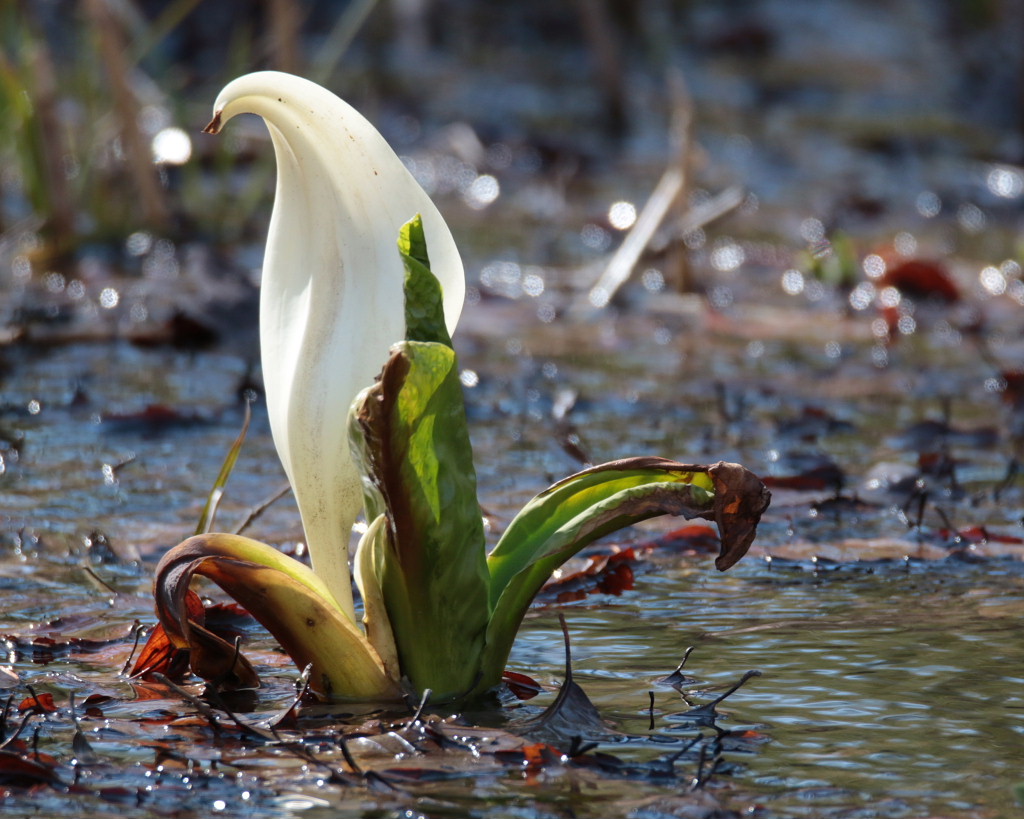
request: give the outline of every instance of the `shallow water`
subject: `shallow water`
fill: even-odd
[[[772,570],[756,562],[727,577],[673,573],[638,584],[637,598],[602,610],[567,614],[577,633],[577,674],[594,701],[637,733],[647,728],[645,691],[679,659],[681,645],[697,646],[686,667],[704,684],[727,684],[749,667],[762,672],[723,706],[730,723],[764,723],[771,742],[742,762],[743,770],[731,784],[782,815],[1007,815],[1016,804],[1011,788],[1019,781],[1024,716],[1019,686],[1024,651],[1018,633],[1024,575],[1018,566],[983,571],[914,566],[910,572],[839,570],[826,579],[802,570]],[[656,725],[663,727],[682,706],[674,692],[656,689]],[[523,642],[541,650],[542,638],[531,633]]]
[[[438,172],[436,192],[464,251],[472,294],[458,335],[483,504],[496,534],[533,494],[581,465],[561,444],[569,430],[552,419],[553,407],[575,402],[566,420],[593,461],[651,452],[693,463],[736,459],[762,475],[790,479],[831,461],[842,473],[843,503],[827,505],[836,488],[777,489],[748,559],[721,576],[707,558],[656,550],[637,565],[633,590],[531,611],[510,662],[550,688],[540,699],[471,716],[514,729],[548,702],[564,674],[559,611],[569,619],[577,679],[611,725],[601,748],[638,763],[671,754],[697,730],[679,693],[659,682],[693,645],[686,696],[700,705],[753,669],[761,672],[719,707],[722,728],[746,727],[767,741],[724,753],[731,767],[712,778],[705,803],[687,791],[696,760],[684,758],[670,781],[456,763],[452,775],[389,792],[326,783],[323,771],[276,748],[258,747],[173,718],[193,710],[178,697],[129,684],[117,675],[132,647],[131,623],[153,623],[150,577],[160,551],[191,533],[225,451],[239,429],[256,306],[247,278],[258,265],[259,249],[231,247],[227,263],[203,246],[135,233],[154,247],[114,271],[110,248],[86,248],[64,278],[25,268],[19,237],[0,243],[3,330],[27,328],[29,341],[0,348],[0,682],[17,705],[28,689],[54,694],[60,711],[35,719],[39,751],[55,755],[62,776],[107,793],[0,786],[3,812],[57,816],[174,815],[319,816],[653,817],[699,815],[701,809],[784,816],[1009,816],[1024,803],[1024,660],[1021,544],[1024,505],[1020,476],[999,488],[1014,458],[1021,460],[1022,409],[1007,400],[999,370],[1020,367],[1024,286],[1019,267],[1020,137],[1005,103],[1018,59],[1013,26],[973,24],[957,5],[902,1],[879,16],[875,5],[834,0],[813,5],[771,1],[740,18],[733,4],[687,3],[678,43],[666,43],[657,22],[673,4],[656,4],[629,69],[635,110],[625,143],[599,136],[599,96],[580,69],[589,59],[576,35],[564,31],[546,47],[512,10],[518,28],[485,21],[494,41],[413,69],[409,112],[390,99],[363,100],[391,139],[413,129],[422,137],[398,141],[407,159]],[[611,202],[643,202],[665,165],[667,110],[660,47],[678,58],[695,102],[698,169],[692,200],[739,182],[752,194],[737,211],[686,243],[699,294],[676,299],[639,276],[612,310],[569,318],[621,235],[607,224]],[[855,307],[848,290],[814,279],[803,251],[852,235],[857,279],[866,254],[941,260],[961,289],[958,306],[901,303],[908,330],[882,339],[878,303]],[[259,402],[250,435],[221,507],[219,525],[230,529],[284,482]],[[439,125],[466,122],[500,163],[479,166],[500,178],[501,197],[478,211],[440,171],[467,171]],[[266,636],[251,628],[248,645],[266,685],[255,702],[235,706],[256,720],[288,704],[295,672]],[[189,353],[110,340],[164,332],[163,321],[182,305],[225,334],[215,351]],[[264,513],[248,533],[288,548],[302,538],[293,503],[286,497]],[[100,761],[76,767],[69,698]],[[337,90],[358,95],[360,61],[377,62],[358,51]],[[648,542],[675,523],[654,523],[621,536],[625,543]],[[665,259],[653,253],[637,271],[671,274]],[[953,470],[921,471],[920,456],[947,458]],[[984,526],[993,538],[961,538],[944,530]],[[98,716],[82,710],[89,694],[109,695]]]
[[[636,588],[617,597],[597,595],[575,604],[539,607],[529,616],[509,664],[553,688],[565,674],[557,611],[566,613],[573,641],[577,680],[620,736],[604,737],[609,751],[637,762],[665,755],[667,738],[693,735],[681,696],[658,681],[676,666],[688,645],[691,702],[700,704],[753,668],[761,672],[720,707],[722,728],[751,727],[769,740],[749,752],[725,752],[733,770],[715,778],[714,797],[735,810],[760,804],[773,815],[1004,816],[1015,807],[1024,730],[1019,623],[1024,610],[1024,570],[1019,559],[905,559],[837,564],[810,560],[803,543],[823,552],[839,540],[889,536],[913,555],[916,541],[932,544],[939,521],[930,510],[921,531],[907,529],[893,500],[842,518],[812,513],[808,499],[830,494],[779,491],[749,558],[724,576],[709,561],[656,550],[637,566]],[[28,638],[40,633],[100,640],[93,650],[9,647],[9,659],[22,684],[81,700],[93,692],[125,697],[129,689],[115,676],[130,649],[131,621],[152,622],[148,578],[161,548],[187,536],[242,416],[233,391],[245,368],[236,356],[137,350],[125,344],[96,344],[13,356],[2,423],[21,449],[0,478],[4,511],[0,633]],[[659,344],[646,321],[625,317],[591,325],[547,327],[511,346],[501,332],[466,332],[462,367],[478,372],[477,385],[467,390],[483,503],[497,531],[529,496],[579,465],[559,447],[549,409],[560,389],[580,393],[570,418],[597,461],[650,451],[693,462],[732,457],[768,474],[791,444],[772,420],[787,415],[815,385],[794,378],[784,364],[772,389],[770,366],[750,357],[745,339],[717,332],[706,349],[677,327],[673,344]],[[902,434],[908,423],[929,413],[935,399],[909,396],[870,365],[870,346],[852,341],[838,364],[809,352],[808,373],[818,368],[851,396],[836,405],[853,425],[818,440],[848,468],[853,486],[877,461],[915,459]],[[549,775],[543,787],[492,774],[479,780],[424,783],[416,794],[446,804],[455,815],[476,815],[484,798],[492,815],[520,815],[526,799],[542,815],[559,815],[570,802],[579,816],[599,816],[613,797],[624,812],[652,810],[651,798],[674,798],[678,787],[648,782],[588,782],[578,798],[565,780]],[[1006,469],[1001,448],[954,448],[964,463],[960,491],[936,491],[946,515],[960,523],[1014,532],[1022,506],[1020,488],[1010,488],[996,504],[982,494]],[[112,780],[131,787],[152,764],[154,748],[174,748],[174,732],[157,738],[132,720],[182,706],[160,702],[115,702],[88,734],[95,748],[113,763]],[[238,781],[271,762],[259,753],[241,752],[237,776],[206,784],[222,802],[249,792],[250,815],[311,815],[340,808],[338,791],[297,770],[294,799],[271,796],[266,780]],[[229,527],[282,482],[260,405],[220,515]],[[293,670],[256,631],[256,658],[267,679],[261,709],[286,705]],[[270,508],[249,533],[286,546],[300,537],[290,500]],[[999,417],[998,395],[957,405],[956,422],[968,425]],[[968,383],[970,356],[945,356],[944,384]],[[51,719],[41,735],[57,755],[66,754],[66,721]],[[154,421],[138,414],[154,403],[195,415]],[[744,404],[745,412],[723,421],[715,383],[726,384],[726,401]],[[547,697],[506,711],[511,728],[551,697]],[[647,542],[673,523],[625,534],[626,541]],[[502,312],[481,304],[477,321],[500,328]],[[342,796],[344,816],[371,809]],[[403,800],[372,798],[377,809],[397,810]],[[936,354],[932,346],[900,355]],[[874,376],[871,394],[855,393]]]

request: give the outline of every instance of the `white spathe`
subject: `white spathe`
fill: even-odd
[[[245,75],[228,84],[215,101],[212,134],[236,114],[253,113],[265,119],[274,147],[279,172],[262,274],[260,320],[262,366],[272,435],[299,507],[314,571],[322,578],[343,611],[354,618],[348,559],[351,528],[362,507],[362,486],[348,449],[346,418],[350,404],[361,389],[372,384],[387,358],[390,345],[404,339],[404,267],[396,245],[401,226],[421,213],[432,267],[443,288],[446,324],[453,331],[464,301],[464,273],[457,247],[440,213],[378,131],[348,104],[315,83],[289,74],[268,71]]]

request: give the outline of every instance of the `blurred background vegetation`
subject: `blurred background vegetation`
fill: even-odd
[[[644,242],[646,290],[699,288],[709,275],[760,266],[778,274],[792,266],[829,285],[853,286],[862,257],[905,232],[937,256],[963,252],[994,262],[1018,256],[1016,233],[1021,191],[1024,12],[1020,0],[745,2],[585,0],[499,4],[452,0],[6,0],[0,6],[0,280],[9,336],[40,317],[64,319],[87,303],[119,312],[122,326],[227,298],[223,278],[247,287],[258,280],[262,239],[273,193],[274,161],[259,122],[237,123],[220,139],[200,135],[217,92],[231,77],[271,67],[309,76],[350,100],[377,124],[449,216],[466,250],[470,276],[487,294],[522,296],[522,282],[587,291],[667,167],[682,174],[661,225],[677,226],[658,242]],[[708,234],[687,216],[729,190],[733,193]],[[519,262],[545,266],[531,280]]]
[[[242,4],[221,0],[84,0],[80,2],[5,0],[0,12],[3,51],[0,60],[0,148],[4,171],[0,228],[7,239],[15,232],[31,232],[41,257],[64,258],[87,241],[118,241],[140,227],[171,236],[239,238],[252,228],[253,215],[270,204],[272,157],[266,150],[247,152],[244,138],[210,140],[197,136],[217,90],[234,76],[269,67],[310,77],[370,107],[388,106],[395,114],[391,135],[411,141],[420,127],[409,119],[429,116],[453,93],[450,86],[472,84],[471,72],[488,65],[490,48],[514,45],[524,61],[545,41],[569,43],[568,61],[577,61],[580,47],[599,49],[594,79],[604,97],[603,125],[612,136],[624,133],[626,113],[619,37],[642,22],[632,4],[569,3],[545,10],[544,4],[528,4],[514,10],[484,9],[475,3],[422,0],[270,0]],[[226,183],[238,163],[256,164],[244,186]]]

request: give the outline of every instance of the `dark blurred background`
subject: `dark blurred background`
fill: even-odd
[[[515,299],[544,290],[546,316],[563,315],[589,293],[592,306],[676,293],[742,292],[741,284],[718,280],[739,271],[771,281],[779,297],[856,286],[863,258],[875,252],[1016,263],[1024,154],[1021,44],[1024,40],[1022,0],[762,0],[643,0],[483,3],[466,0],[171,0],[5,0],[0,9],[0,322],[6,338],[83,332],[164,338],[186,314],[200,332],[216,332],[210,306],[248,304],[258,273],[273,188],[273,155],[259,121],[235,122],[220,139],[200,134],[218,90],[236,75],[267,67],[304,74],[348,99],[376,123],[446,213],[464,249],[473,294]],[[656,229],[610,283],[600,276],[658,182],[675,169]],[[1019,268],[1009,267],[1003,282],[1019,286]]]

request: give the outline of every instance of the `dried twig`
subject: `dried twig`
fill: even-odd
[[[271,496],[255,506],[251,507],[246,517],[235,529],[233,534],[240,534],[245,530],[268,508],[274,503],[284,497],[291,489],[290,484],[285,484]]]
[[[577,311],[605,307],[629,278],[644,252],[653,248],[655,235],[665,222],[674,223],[670,242],[676,247],[670,254],[669,268],[678,272],[675,290],[685,290],[690,288],[686,268],[685,249],[679,244],[683,238],[739,206],[744,201],[744,192],[738,187],[730,187],[707,201],[680,214],[679,210],[685,206],[695,154],[695,145],[692,138],[693,106],[681,72],[669,72],[667,81],[672,102],[672,115],[670,129],[671,156],[667,166],[628,234],[613,255],[603,273],[587,293],[585,300],[576,305]]]

